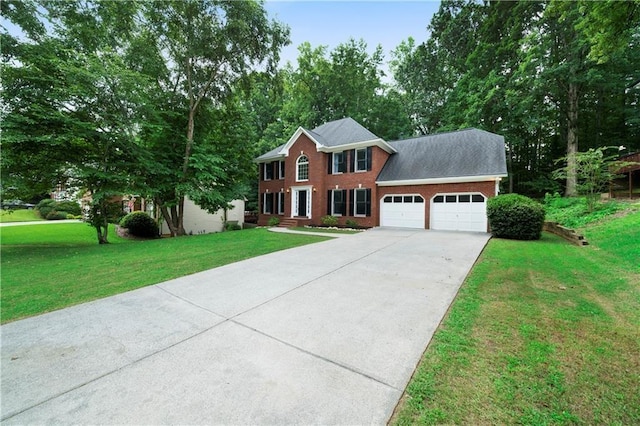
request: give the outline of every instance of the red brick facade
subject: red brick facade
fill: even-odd
[[[495,181],[460,183],[391,186],[376,186],[376,179],[388,159],[390,154],[377,146],[370,147],[371,162],[369,171],[353,171],[351,166],[345,173],[333,174],[329,172],[329,165],[333,158],[331,153],[318,152],[315,143],[302,133],[290,147],[288,155],[280,160],[284,162],[285,177],[280,179],[278,161],[272,161],[260,164],[259,201],[260,211],[258,225],[268,225],[270,217],[277,216],[281,221],[290,218],[298,218],[300,224],[320,225],[322,217],[331,214],[329,194],[329,190],[345,190],[346,200],[345,214],[337,216],[339,225],[345,225],[347,220],[355,221],[359,226],[372,227],[380,225],[380,204],[383,197],[389,194],[420,194],[425,200],[425,228],[429,228],[430,218],[429,211],[430,201],[437,193],[481,193],[487,198],[495,195]],[[310,198],[310,218],[296,216],[292,210],[295,204],[295,194],[300,190],[305,190]],[[354,209],[354,191],[358,189],[370,189],[368,215],[356,215]],[[308,159],[308,180],[296,181],[297,161],[304,154]],[[355,151],[345,150],[346,162],[352,166],[351,158]],[[271,179],[265,180],[265,167],[272,167]],[[284,210],[279,214],[278,208],[280,197],[284,197]],[[270,204],[272,213],[265,213],[265,201]]]

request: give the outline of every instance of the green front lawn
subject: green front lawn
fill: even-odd
[[[0,210],[0,223],[11,222],[17,222],[40,221],[45,220],[41,218],[35,210],[19,209],[15,210]]]
[[[292,227],[288,229],[299,231],[308,232],[334,233],[337,234],[356,234],[363,231],[359,231],[350,229],[334,229],[319,227]]]
[[[145,286],[268,253],[324,240],[325,238],[311,235],[271,233],[264,229],[255,229],[177,238],[137,241],[118,238],[111,228],[109,239],[112,244],[98,245],[93,228],[83,223],[69,224],[28,225],[0,228],[1,248],[1,306],[0,315],[2,323],[54,310]]]
[[[464,284],[448,315],[434,336],[394,416],[392,424],[415,424],[640,424],[640,278],[640,211],[621,218],[610,219],[582,230],[591,245],[582,247],[574,246],[553,235],[545,233],[540,241],[529,242],[492,239]]]

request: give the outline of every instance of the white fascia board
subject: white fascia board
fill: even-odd
[[[296,142],[300,135],[305,134],[309,139],[315,143],[317,151],[321,149],[320,148],[324,146],[318,142],[308,131],[301,127],[299,127],[293,135],[283,147],[280,152],[284,157],[288,157],[291,146]]]
[[[339,152],[351,149],[355,149],[362,148],[370,146],[377,146],[383,150],[390,154],[398,152],[395,149],[382,139],[379,138],[371,140],[358,142],[331,147],[328,147],[320,145],[317,150],[320,152],[330,153],[333,152]]]
[[[504,175],[471,176],[437,178],[421,179],[404,180],[388,181],[376,181],[376,185],[384,187],[385,186],[396,186],[419,185],[437,184],[460,183],[494,181],[499,181],[508,175]]]
[[[259,159],[257,158],[252,161],[257,164],[271,162],[275,160],[280,160],[285,158],[284,154],[279,153],[271,156]]]

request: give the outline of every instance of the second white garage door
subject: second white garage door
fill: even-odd
[[[473,194],[439,194],[433,197],[430,204],[430,228],[436,230],[472,231],[479,232],[487,232],[486,199],[482,194],[475,193]]]
[[[381,226],[425,229],[425,201],[423,197],[419,195],[386,195],[381,202],[381,218],[380,222]]]

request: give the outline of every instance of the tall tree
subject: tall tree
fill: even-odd
[[[288,42],[288,29],[277,22],[269,20],[261,3],[253,1],[232,2],[217,0],[146,2],[144,16],[149,25],[150,41],[154,42],[155,60],[163,66],[156,69],[156,78],[161,89],[168,94],[164,110],[171,120],[184,123],[184,136],[179,138],[173,135],[173,130],[166,126],[154,141],[154,149],[172,151],[157,158],[170,181],[154,192],[156,203],[173,235],[184,235],[184,204],[186,195],[202,202],[201,207],[213,211],[226,206],[230,200],[226,197],[204,197],[200,184],[203,176],[216,183],[215,190],[221,193],[226,190],[223,181],[232,182],[234,166],[220,166],[224,156],[216,155],[206,147],[206,134],[198,133],[198,119],[204,109],[220,108],[231,95],[233,86],[255,66],[264,64],[270,72],[277,62],[280,47]],[[180,164],[174,162],[179,154]]]

